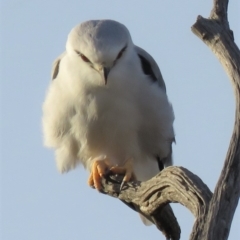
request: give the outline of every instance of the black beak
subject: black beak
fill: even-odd
[[[108,68],[104,67],[103,70],[103,75],[105,83],[106,86],[107,82],[107,81],[110,70],[110,68]]]

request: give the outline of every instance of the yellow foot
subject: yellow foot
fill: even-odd
[[[101,159],[97,158],[93,160],[93,162],[90,175],[88,181],[88,185],[92,186],[90,187],[95,187],[96,189],[100,191],[102,189],[101,182],[101,178],[109,172],[110,167],[109,163],[107,159]]]
[[[97,158],[93,160],[93,162],[91,172],[88,180],[88,184],[92,187],[96,188],[99,192],[102,188],[101,183],[101,178],[105,175],[110,171],[114,174],[123,174],[125,175],[122,182],[121,187],[121,189],[125,182],[136,179],[136,178],[133,172],[133,168],[132,159],[129,159],[125,161],[124,165],[120,166],[111,166],[108,160],[106,159],[101,159]]]
[[[122,186],[125,182],[129,182],[128,181],[136,179],[136,178],[133,171],[133,166],[132,159],[127,159],[129,160],[126,160],[123,166],[114,166],[109,170],[114,174],[122,174],[126,175],[124,176]]]

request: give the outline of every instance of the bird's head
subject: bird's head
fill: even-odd
[[[96,71],[100,74],[104,84],[107,84],[109,74],[114,67],[118,64],[120,64],[121,60],[126,57],[127,52],[133,45],[129,32],[125,26],[115,21],[111,20],[92,20],[83,23],[73,28],[68,37],[66,47],[68,52],[78,58],[79,62]]]

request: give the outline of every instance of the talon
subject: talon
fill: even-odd
[[[110,171],[114,174],[124,174],[124,177],[121,184],[120,189],[121,190],[126,182],[128,182],[131,180],[136,179],[136,178],[133,172],[133,168],[132,159],[130,159],[126,160],[123,166],[118,166],[118,165],[111,167],[110,168],[110,164],[108,160],[104,158],[104,159],[97,157],[99,158],[94,159],[92,164],[91,171],[88,181],[88,185],[89,185],[94,188],[95,188],[99,191],[101,191],[102,187],[101,182],[101,178],[105,175]]]
[[[120,188],[121,191],[125,183],[130,181],[131,180],[136,179],[135,174],[134,176],[133,168],[132,159],[128,159],[128,161],[127,159],[122,167],[118,166],[113,166],[115,167],[110,168],[110,171],[115,174],[125,174],[122,182]]]
[[[124,181],[123,180],[120,186],[120,192],[122,190],[126,182]]]
[[[98,159],[93,160],[93,162],[90,175],[88,181],[88,185],[95,188],[99,191],[102,189],[101,182],[101,178],[105,175],[106,175],[109,170],[109,163],[107,159],[102,159],[96,158]]]

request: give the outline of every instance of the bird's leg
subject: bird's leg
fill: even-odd
[[[114,166],[110,168],[110,171],[115,174],[124,174],[124,177],[120,188],[121,190],[124,184],[125,183],[131,180],[135,180],[136,179],[135,175],[133,171],[133,160],[134,159],[130,158],[126,160],[123,166]]]
[[[101,182],[101,178],[109,172],[110,166],[109,162],[108,161],[106,158],[99,157],[92,160],[93,162],[91,169],[91,172],[88,181],[88,185],[91,185],[89,186],[94,187],[99,191],[102,189]]]

